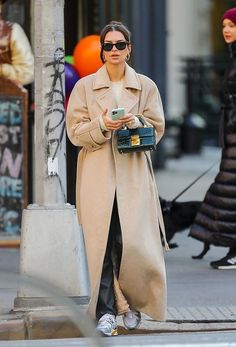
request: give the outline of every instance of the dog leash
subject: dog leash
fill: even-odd
[[[211,170],[219,161],[218,159],[217,161],[212,164],[208,169],[201,174],[192,182],[176,196],[171,202],[172,203],[174,202],[181,196],[189,189],[199,180]]]

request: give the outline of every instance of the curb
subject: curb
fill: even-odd
[[[25,332],[25,328],[24,319],[19,319],[13,318],[15,319],[9,319],[1,320],[0,323],[0,340],[22,340],[26,339]]]
[[[0,248],[19,248],[20,246],[20,239],[0,239]]]
[[[79,329],[79,321],[77,327],[69,317],[67,310],[55,310],[27,312],[28,313],[11,313],[3,317],[0,317],[0,340],[24,340],[47,339],[55,339],[76,338],[83,337]],[[118,316],[119,335],[135,335],[163,333],[209,332],[225,332],[236,331],[236,322],[223,321],[213,322],[192,322],[174,321],[160,322],[144,319],[138,329],[130,331],[126,330],[123,325],[122,318]]]

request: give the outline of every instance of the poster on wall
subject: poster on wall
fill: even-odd
[[[19,240],[21,229],[21,217],[23,208],[27,205],[26,192],[27,160],[25,141],[25,121],[26,99],[24,94],[20,88],[17,96],[17,87],[14,86],[12,95],[7,94],[5,90],[9,89],[4,89],[4,94],[0,92],[0,241],[10,239],[10,240],[15,239]]]

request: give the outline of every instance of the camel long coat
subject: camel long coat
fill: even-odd
[[[147,77],[136,73],[130,66],[126,64],[124,84],[118,106],[112,92],[109,76],[105,65],[95,73],[80,79],[74,87],[69,100],[66,118],[67,133],[72,143],[76,146],[82,147],[79,153],[77,171],[77,205],[79,220],[82,225],[85,241],[89,271],[91,294],[89,309],[91,316],[95,317],[96,307],[104,256],[106,247],[115,193],[116,194],[122,234],[123,250],[118,281],[120,293],[116,293],[118,313],[122,311],[122,293],[130,306],[144,313],[157,320],[165,320],[166,306],[166,278],[161,233],[165,236],[163,220],[150,157],[149,153],[120,154],[116,147],[116,133],[110,131],[102,132],[99,123],[99,117],[107,107],[109,114],[113,108],[124,106],[126,113],[141,114],[149,124],[155,126],[158,142],[164,133],[164,119],[162,105],[158,90],[154,82]]]

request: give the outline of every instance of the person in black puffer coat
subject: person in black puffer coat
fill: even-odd
[[[222,31],[225,42],[229,45],[230,55],[230,60],[229,65],[225,72],[223,83],[223,93],[222,120],[220,129],[223,147],[219,172],[215,178],[214,182],[210,187],[207,192],[188,235],[209,245],[221,246],[229,248],[227,255],[221,259],[210,263],[211,267],[218,269],[236,269],[236,6],[226,11],[222,18]]]

